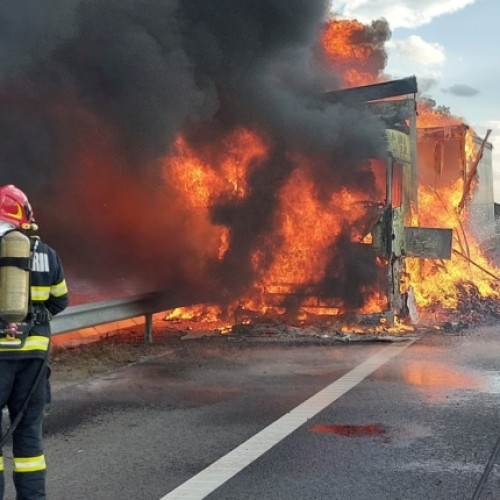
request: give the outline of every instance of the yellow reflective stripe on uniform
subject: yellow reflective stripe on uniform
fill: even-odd
[[[66,286],[66,282],[64,279],[59,283],[50,287],[50,293],[52,296],[59,297],[68,293],[67,284]]]
[[[14,457],[14,472],[32,472],[39,471],[47,469],[46,468],[45,458],[43,454],[42,455],[34,457],[18,458]]]
[[[13,352],[33,351],[36,350],[47,351],[49,346],[50,337],[42,336],[28,336],[23,347],[14,347],[10,348],[4,345],[11,339],[4,337],[0,338],[0,342],[5,343],[0,348],[0,352],[12,351]]]
[[[3,457],[4,456],[0,457],[0,472],[3,472],[4,470],[4,461]]]
[[[47,300],[49,299],[50,291],[50,287],[48,286],[32,286],[31,289],[31,298],[34,300],[42,301]]]

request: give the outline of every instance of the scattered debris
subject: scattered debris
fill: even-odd
[[[219,336],[234,340],[248,340],[292,342],[303,341],[332,342],[348,343],[355,342],[396,342],[405,341],[416,336],[405,330],[395,334],[391,334],[387,331],[379,332],[373,329],[344,332],[335,327],[326,327],[322,325],[316,325],[294,326],[281,323],[268,322],[252,324],[235,324],[229,330],[222,332],[216,328],[209,330],[205,324],[203,330],[192,330],[181,338],[184,340],[199,339],[205,337]]]

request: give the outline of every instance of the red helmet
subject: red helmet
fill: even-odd
[[[0,186],[0,220],[11,223],[21,229],[34,229],[35,224],[33,211],[25,193],[15,186],[11,184],[8,185]]]

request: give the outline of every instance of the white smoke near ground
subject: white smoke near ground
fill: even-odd
[[[489,128],[492,131],[488,140],[493,146],[492,157],[493,155],[493,174],[494,196],[495,203],[500,203],[500,120],[489,120],[491,121],[482,122],[474,124],[474,129],[483,136]]]

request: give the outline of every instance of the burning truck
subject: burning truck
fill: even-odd
[[[233,309],[236,322],[249,322],[258,318],[279,317],[306,322],[310,321],[337,322],[343,330],[367,325],[400,326],[425,320],[447,320],[458,311],[460,303],[478,308],[478,297],[494,299],[487,310],[496,314],[497,278],[495,267],[484,256],[485,248],[496,246],[491,159],[491,144],[479,138],[460,119],[434,112],[419,102],[416,77],[327,92],[324,97],[329,102],[367,110],[382,119],[386,127],[382,140],[385,154],[378,158],[366,158],[359,174],[375,179],[368,189],[343,191],[320,209],[311,209],[311,198],[307,199],[307,184],[300,178],[283,199],[287,207],[283,232],[287,243],[275,271],[263,275],[247,298],[241,297]],[[168,319],[203,317],[207,308],[187,308],[173,310]],[[344,235],[350,242],[331,244],[337,236],[341,242]],[[211,309],[212,318],[217,317],[221,309]],[[467,269],[472,279],[468,281],[463,269]]]
[[[462,316],[466,321],[478,318],[485,312],[498,316],[498,272],[495,264],[485,257],[485,250],[496,246],[491,155],[491,144],[480,138],[461,119],[436,109],[419,95],[415,76],[399,80],[382,79],[378,75],[384,61],[379,50],[384,40],[383,23],[374,22],[370,28],[353,21],[332,20],[325,25],[320,44],[327,58],[343,75],[342,89],[327,92],[321,97],[324,102],[376,116],[383,123],[380,141],[383,146],[376,156],[366,156],[353,165],[334,157],[326,168],[321,168],[322,158],[294,156],[295,167],[287,182],[280,186],[271,230],[249,254],[254,279],[233,301],[225,299],[230,321],[249,322],[267,317],[304,322],[318,321],[338,324],[340,329],[347,330],[363,325],[402,326],[409,323],[445,321]],[[227,175],[245,196],[244,165],[253,165],[266,155],[266,143],[246,131],[247,156],[239,159],[239,175]],[[181,308],[171,311],[169,319],[219,317],[222,309],[216,305],[208,310],[206,306]],[[229,226],[222,229],[219,259],[230,258],[234,237]],[[184,170],[183,181],[199,205],[201,197],[195,188],[201,177]],[[352,148],[363,149],[362,144],[351,144],[347,137],[344,151],[347,158]],[[204,159],[191,157],[191,164],[203,171]],[[186,151],[184,146],[178,162],[185,166]],[[344,164],[344,174],[338,175],[336,162]],[[206,199],[210,182],[205,179]],[[351,126],[363,126],[361,120]]]

